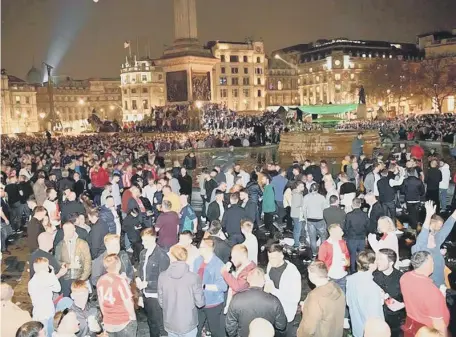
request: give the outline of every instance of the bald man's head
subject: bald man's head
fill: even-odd
[[[42,232],[38,237],[38,245],[41,250],[48,252],[53,248],[53,236],[52,234],[47,232]]]
[[[384,320],[377,318],[372,318],[368,319],[365,325],[364,333],[364,337],[391,337],[391,331],[388,325]]]
[[[270,322],[263,318],[256,318],[250,323],[249,328],[249,337],[274,337],[275,333],[275,332],[274,328]]]

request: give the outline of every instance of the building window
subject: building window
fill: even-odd
[[[227,78],[225,77],[220,77],[220,80],[219,81],[220,85],[227,85]]]
[[[243,62],[247,63],[248,61],[248,57],[247,56],[243,56]]]
[[[225,67],[221,67],[221,73],[224,74],[225,74],[226,70]]]
[[[277,86],[278,90],[282,90],[283,89],[283,85],[281,81],[279,79]]]
[[[232,96],[235,98],[239,97],[238,96],[238,89],[232,89]]]
[[[239,61],[239,56],[235,55],[231,55],[230,58],[230,62],[233,63],[238,63]]]
[[[136,94],[136,89],[134,88],[132,88],[131,91],[132,94]]]
[[[220,89],[220,97],[223,98],[227,98],[227,89]]]
[[[161,74],[158,75],[158,79],[160,82],[163,78],[163,75]]]
[[[259,110],[262,109],[262,102],[260,101],[258,101],[258,108]]]
[[[27,95],[25,98],[25,103],[28,104],[30,103],[30,99]]]
[[[225,55],[221,55],[221,62],[226,62],[225,57]]]
[[[133,110],[137,110],[137,105],[136,100],[132,100],[132,108]]]
[[[123,92],[125,94],[127,94],[127,89],[124,89]]]
[[[143,101],[143,109],[148,109],[148,100],[146,99],[144,100]]]
[[[350,74],[350,79],[352,79],[352,81],[355,77],[355,74],[351,73],[353,74]]]
[[[335,64],[336,66],[340,66],[341,62],[340,60],[335,60]]]
[[[15,96],[15,102],[16,104],[20,104],[21,101],[20,96]]]
[[[260,90],[257,91],[257,96],[260,97],[262,97],[262,91]]]
[[[257,85],[261,85],[261,78],[257,78]]]
[[[243,94],[245,98],[249,98],[250,96],[250,90],[248,89],[243,89]]]
[[[124,103],[124,109],[127,110],[128,110],[128,103],[126,100]]]
[[[255,74],[259,75],[263,74],[263,69],[261,68],[255,68]]]
[[[250,85],[250,80],[249,82],[250,78],[248,77],[244,77],[243,80],[243,85]]]
[[[231,73],[234,74],[238,74],[238,68],[237,67],[235,68],[231,68]]]
[[[257,56],[256,63],[261,63],[261,59],[262,58],[258,57]]]
[[[148,88],[142,88],[142,93],[148,93]]]
[[[335,80],[340,80],[341,77],[340,74],[335,74]]]
[[[339,92],[341,88],[341,85],[340,84],[336,84],[335,87],[336,92]]]
[[[232,85],[239,85],[239,79],[237,77],[233,77],[235,78],[232,78]]]
[[[249,73],[249,69],[248,68],[244,68],[244,74],[248,74]]]
[[[143,74],[142,77],[142,81],[145,82],[147,81],[147,75]]]

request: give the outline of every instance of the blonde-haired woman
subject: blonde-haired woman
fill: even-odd
[[[381,239],[377,241],[376,234],[368,234],[368,241],[370,245],[374,252],[378,252],[381,249],[387,248],[392,249],[396,254],[399,259],[399,250],[398,239],[396,233],[396,227],[393,221],[390,217],[386,216],[381,216],[378,221],[378,232],[382,234]]]

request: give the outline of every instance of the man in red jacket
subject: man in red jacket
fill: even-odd
[[[339,224],[331,224],[328,229],[330,237],[324,242],[323,242],[319,250],[318,256],[318,260],[323,261],[328,269],[328,276],[341,287],[341,288],[345,293],[346,285],[347,267],[349,266],[350,260],[349,252],[346,243],[342,238],[344,233]]]
[[[107,163],[103,161],[101,168],[97,162],[94,166],[90,171],[90,176],[92,187],[91,191],[92,191],[94,203],[97,205],[100,205],[100,198],[105,186],[109,181],[109,174],[107,170]]]
[[[421,161],[425,153],[423,148],[420,146],[418,141],[415,141],[415,145],[412,146],[410,150],[411,156],[412,158],[416,158],[417,160]]]

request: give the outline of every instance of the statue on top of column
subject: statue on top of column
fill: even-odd
[[[359,100],[358,104],[364,104],[365,106],[366,102],[366,99],[364,87],[361,84],[358,95],[359,96]]]

